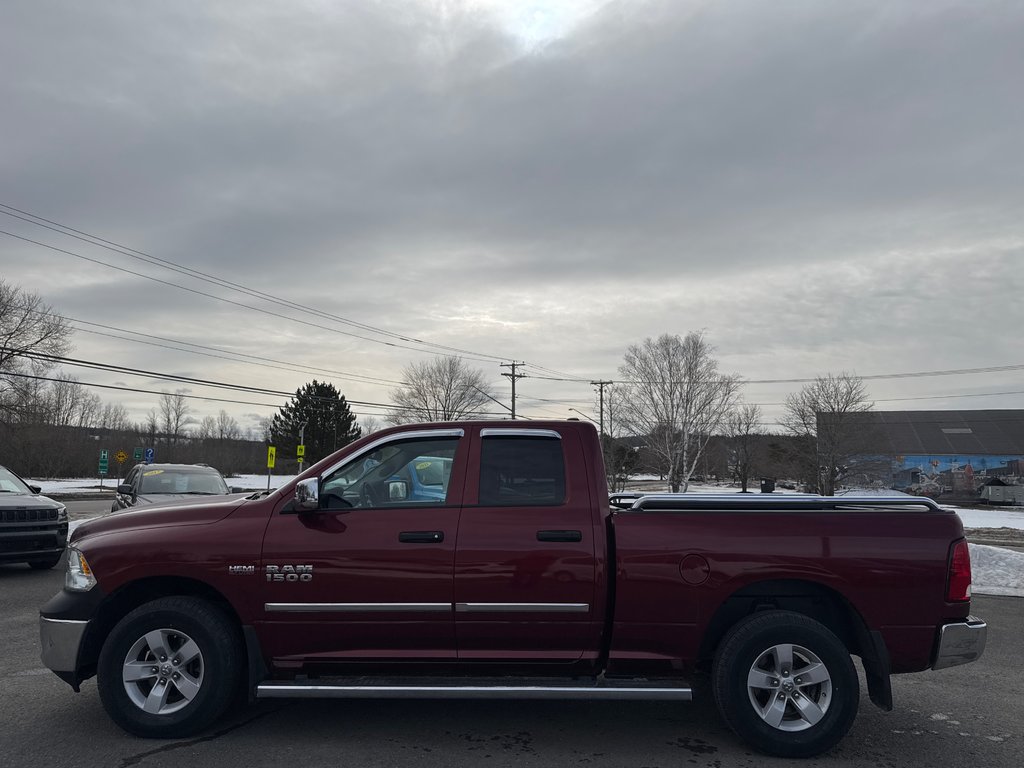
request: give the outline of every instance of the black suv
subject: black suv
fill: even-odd
[[[35,569],[50,569],[59,562],[66,547],[68,532],[68,515],[65,506],[45,496],[40,496],[40,487],[27,485],[19,476],[0,465],[0,563],[25,562]]]
[[[111,511],[115,512],[127,508],[153,504],[199,496],[226,495],[240,489],[230,489],[221,474],[214,468],[204,465],[176,464],[139,464],[130,470],[123,483],[117,486],[117,492]]]

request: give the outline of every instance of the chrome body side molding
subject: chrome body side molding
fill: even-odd
[[[452,603],[265,603],[264,608],[266,612],[285,612],[289,613],[304,612],[334,613],[359,612],[450,612],[452,608]]]

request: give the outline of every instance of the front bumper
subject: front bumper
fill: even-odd
[[[973,662],[980,658],[986,646],[987,624],[978,617],[969,616],[964,621],[946,624],[939,628],[938,640],[932,669],[937,670]]]
[[[68,522],[51,525],[42,525],[30,522],[17,522],[0,524],[0,562],[22,562],[41,559],[61,554],[66,547],[68,535]]]
[[[40,617],[41,660],[46,667],[59,674],[76,672],[80,645],[89,621],[79,620],[55,619]]]

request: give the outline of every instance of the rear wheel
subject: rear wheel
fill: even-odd
[[[716,701],[723,718],[736,733],[761,752],[784,757],[810,757],[830,749],[847,733],[856,714],[859,700],[859,682],[848,650],[840,640],[822,624],[801,614],[781,611],[753,615],[737,624],[724,639],[715,658],[712,679]]]
[[[110,717],[127,731],[140,736],[170,738],[190,735],[210,725],[222,714],[239,684],[241,667],[240,638],[231,620],[220,610],[206,601],[184,596],[157,599],[134,610],[118,623],[108,637],[101,651],[98,667],[98,684],[101,700]]]

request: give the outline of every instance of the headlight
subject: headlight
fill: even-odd
[[[58,521],[63,522],[68,521],[68,514],[66,506],[62,505],[57,508],[58,516]]]
[[[65,588],[71,591],[86,592],[96,585],[96,580],[83,554],[74,547],[67,547],[67,568],[65,582]]]

